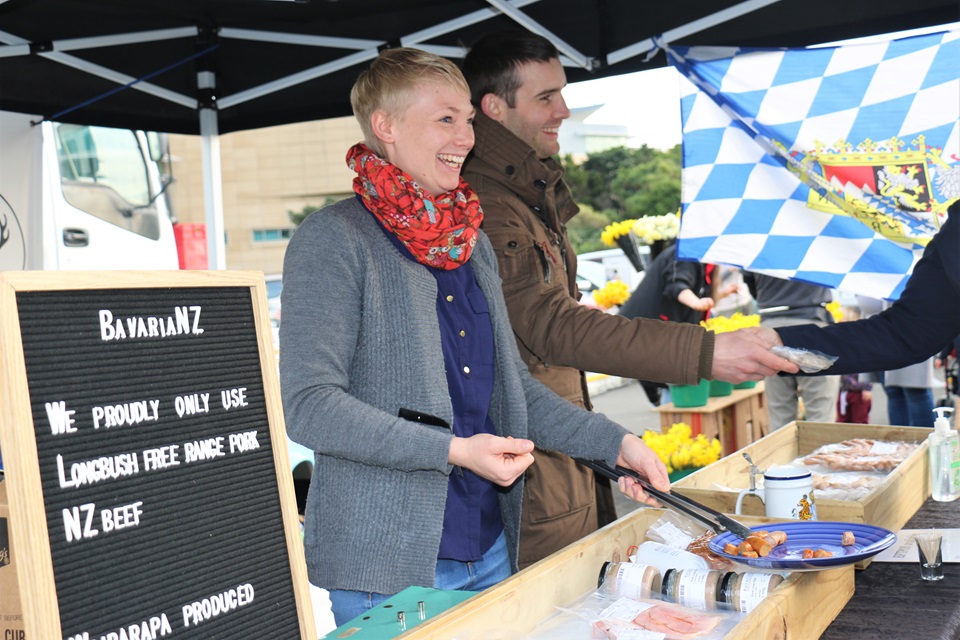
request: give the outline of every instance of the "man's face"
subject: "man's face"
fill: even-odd
[[[562,122],[571,115],[561,94],[561,90],[566,84],[565,72],[559,60],[553,59],[547,62],[530,61],[520,66],[517,71],[521,84],[516,94],[513,108],[502,102],[503,110],[494,118],[527,143],[536,151],[538,158],[543,159],[559,154],[558,130]]]

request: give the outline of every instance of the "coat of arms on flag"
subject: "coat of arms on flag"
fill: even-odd
[[[722,264],[842,289],[877,298],[897,298],[923,248],[942,223],[948,205],[960,199],[960,30],[871,44],[789,50],[694,47],[665,47],[671,63],[686,79],[681,100],[683,127],[683,213],[678,249],[679,258]]]

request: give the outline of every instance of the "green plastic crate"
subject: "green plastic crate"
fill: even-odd
[[[719,397],[731,395],[734,387],[732,383],[714,380],[710,382],[709,391],[709,397]]]
[[[710,382],[704,379],[697,385],[670,385],[671,400],[676,408],[689,408],[705,406],[709,398]]]

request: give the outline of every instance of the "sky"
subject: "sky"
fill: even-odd
[[[669,149],[681,142],[681,126],[679,106],[679,75],[671,66],[640,72],[570,84],[562,92],[569,108],[575,108],[601,104],[605,105],[585,121],[590,124],[626,125],[631,136],[630,145],[638,147],[643,144],[656,149]]]
[[[681,123],[679,107],[679,75],[671,66],[663,68],[570,84],[562,91],[569,108],[605,105],[585,120],[589,124],[627,126],[630,137],[630,146],[638,147],[643,144],[656,149],[668,149],[681,142]],[[960,22],[934,27],[868,37],[840,42],[827,43],[820,46],[831,46],[841,44],[865,43],[950,29],[960,28]]]

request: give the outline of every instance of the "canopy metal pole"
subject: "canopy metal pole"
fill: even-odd
[[[201,103],[198,110],[201,138],[203,183],[208,256],[208,268],[212,270],[226,270],[225,249],[225,234],[223,205],[222,176],[218,126],[218,115],[214,104]],[[215,74],[211,71],[200,71],[198,75],[198,87],[201,93],[213,96],[215,89]]]

